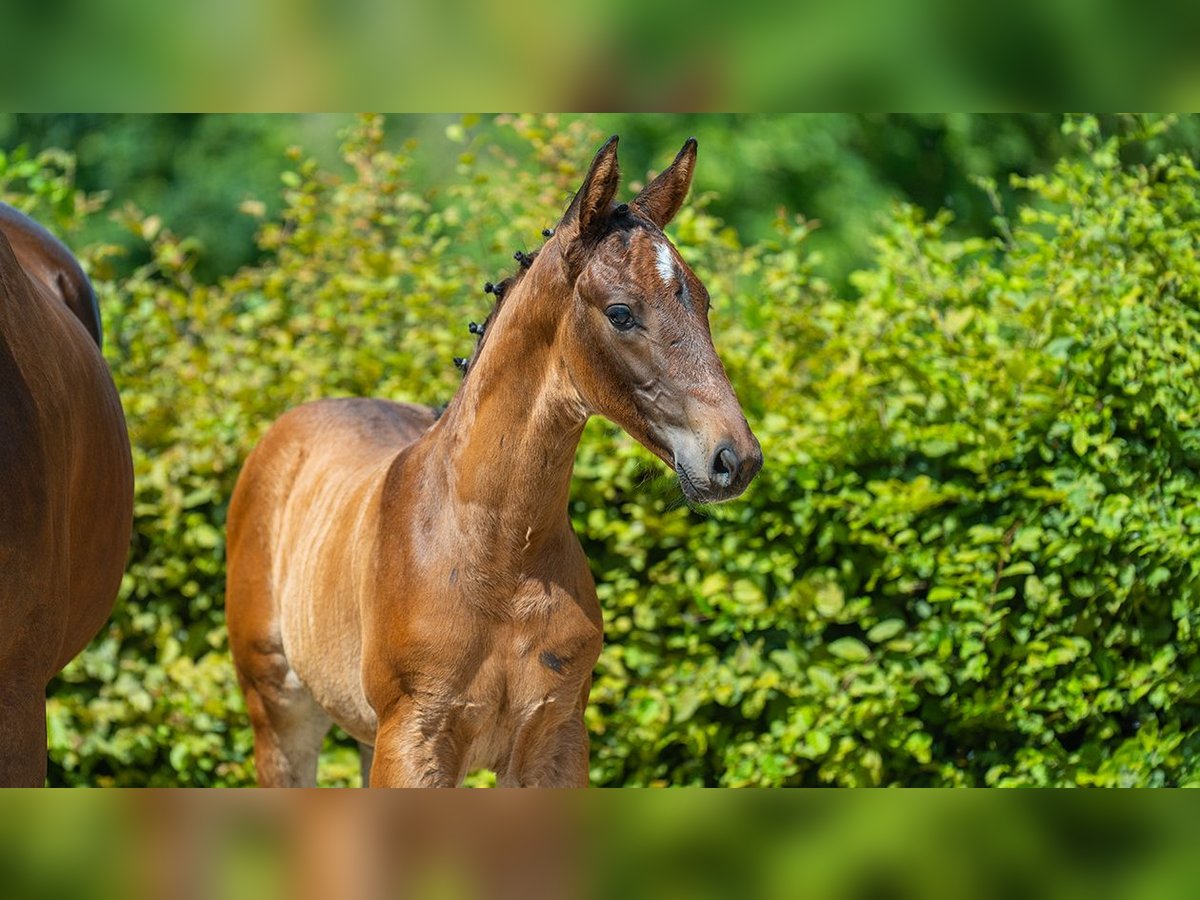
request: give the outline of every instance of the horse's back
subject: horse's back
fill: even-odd
[[[433,412],[425,407],[369,398],[337,398],[316,401],[290,409],[271,426],[245,462],[231,501],[229,524],[231,539],[238,534],[244,518],[268,513],[268,504],[276,517],[284,504],[294,499],[295,491],[321,479],[363,479],[424,433],[434,420]]]
[[[435,419],[433,411],[423,406],[374,398],[347,397],[314,401],[292,409],[273,425],[271,431],[284,429],[290,439],[310,442],[331,436],[338,436],[351,442],[340,450],[371,456],[397,452],[425,432]]]
[[[282,683],[291,672],[301,677],[325,709],[348,710],[346,718],[359,721],[370,715],[361,696],[357,665],[360,619],[358,599],[369,573],[380,491],[391,460],[431,426],[435,415],[425,407],[364,398],[322,400],[293,409],[276,421],[248,458],[239,477],[230,506],[228,526],[227,615],[233,652],[243,681]],[[321,683],[305,677],[317,659],[332,655],[347,656],[334,668],[339,678]],[[354,733],[354,721],[338,721]]]

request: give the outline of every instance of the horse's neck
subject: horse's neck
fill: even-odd
[[[565,308],[570,296],[557,296],[566,288],[535,268],[514,288],[489,326],[489,334],[459,391],[436,428],[453,501],[476,513],[493,540],[525,546],[556,534],[566,524],[569,489],[575,454],[588,413],[563,368],[555,339],[559,329],[554,310]]]

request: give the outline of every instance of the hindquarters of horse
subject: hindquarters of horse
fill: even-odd
[[[266,728],[263,721],[293,707],[311,719],[311,699],[349,732],[370,742],[373,714],[365,705],[357,662],[361,657],[357,589],[369,575],[378,491],[390,461],[434,423],[434,414],[425,407],[372,399],[348,398],[319,401],[295,408],[275,422],[246,461],[232,497],[228,516],[226,613],[232,653],[258,741]],[[255,746],[262,770],[261,747]]]
[[[128,436],[114,383],[94,340],[61,298],[24,272],[0,234],[0,740],[0,784],[38,784],[45,776],[44,690],[51,678],[93,638],[109,615],[125,568],[132,522],[132,469]]]
[[[91,284],[78,261],[67,247],[37,222],[9,206],[0,202],[0,231],[7,239],[14,254],[27,276],[41,284],[64,303],[81,323],[98,347],[104,342],[97,299]]]

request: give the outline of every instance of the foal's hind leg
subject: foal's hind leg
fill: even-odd
[[[262,786],[315,786],[320,747],[332,723],[293,670],[284,650],[272,591],[271,558],[265,528],[241,525],[247,515],[240,508],[250,503],[251,523],[255,522],[255,480],[244,472],[231,502],[226,613],[232,655],[255,736],[255,756],[258,780]]]
[[[373,762],[374,750],[373,746],[364,743],[360,741],[358,745],[360,762],[361,780],[361,787],[369,787],[370,783],[370,774]]]
[[[275,787],[315,787],[319,755],[324,738],[332,722],[291,668],[282,650],[263,646],[262,651],[238,658],[238,673],[255,736],[255,759],[259,785]]]

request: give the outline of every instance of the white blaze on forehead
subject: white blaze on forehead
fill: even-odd
[[[659,274],[665,283],[669,286],[673,283],[675,276],[675,268],[674,261],[670,246],[664,242],[656,244],[656,267]]]

